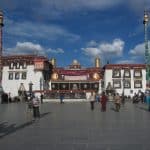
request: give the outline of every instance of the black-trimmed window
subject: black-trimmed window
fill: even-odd
[[[118,89],[116,88],[121,88],[121,80],[113,80],[113,88]]]
[[[20,63],[18,61],[16,64],[16,69],[20,69]]]
[[[98,90],[99,87],[99,83],[96,82],[91,84],[91,88],[95,90]]]
[[[131,88],[131,81],[129,80],[124,80],[123,83],[124,88]]]
[[[69,90],[69,84],[67,83],[62,83],[58,86],[60,86],[59,89],[62,90]]]
[[[27,75],[27,73],[26,72],[22,72],[22,79],[25,80]]]
[[[90,84],[88,83],[81,83],[80,86],[81,90],[86,90],[90,89]]]
[[[15,79],[18,80],[19,80],[20,76],[20,74],[21,73],[17,72],[15,74]]]
[[[59,90],[59,84],[57,83],[52,83],[51,88],[52,86],[52,90]]]
[[[8,80],[13,80],[13,72],[10,72],[8,78],[10,79]]]
[[[119,69],[113,69],[112,77],[115,78],[120,78],[121,76],[121,70]]]
[[[124,72],[124,77],[129,78],[131,78],[131,74],[129,69],[125,69]]]
[[[139,78],[142,77],[142,70],[139,69],[135,69],[134,72],[134,76],[135,78]]]
[[[27,67],[27,66],[26,62],[23,62],[22,67],[24,69],[28,68]]]
[[[70,86],[71,89],[74,90],[79,90],[79,84],[77,83],[71,83]]]
[[[142,88],[142,80],[135,80],[134,83],[134,88]]]
[[[14,65],[12,61],[9,65],[9,69],[14,69]]]

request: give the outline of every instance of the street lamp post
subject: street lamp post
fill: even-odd
[[[124,90],[125,82],[124,75],[122,78],[122,103],[124,103],[125,99],[124,92],[125,88]]]
[[[146,71],[146,89],[150,88],[150,51],[148,45],[148,30],[149,16],[149,11],[144,11],[144,17],[143,21],[144,27],[144,32],[145,38],[144,36],[145,44],[145,57]]]
[[[1,85],[2,77],[2,27],[4,26],[3,21],[3,13],[0,9],[0,83]]]
[[[44,79],[40,78],[40,90],[43,90],[43,80]]]
[[[3,89],[1,85],[0,86],[0,103],[2,103],[2,99]]]
[[[123,84],[122,91],[122,95],[124,95],[124,83],[125,85],[124,81],[124,77],[122,80],[122,86]]]
[[[31,81],[29,84],[29,88],[30,100],[32,96],[32,89],[33,83]]]

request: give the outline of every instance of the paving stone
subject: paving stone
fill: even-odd
[[[107,105],[107,112],[100,112],[100,103],[95,103],[95,107],[94,111],[90,111],[90,104],[85,102],[79,102],[73,103],[67,102],[62,105],[58,103],[45,103],[41,105],[40,110],[41,114],[41,118],[37,120],[33,120],[32,113],[29,115],[27,111],[25,103],[20,103],[0,104],[0,148],[3,150],[24,150],[28,149],[32,150],[59,150],[57,149],[66,150],[149,150],[150,148],[149,142],[150,136],[150,114],[147,110],[147,105],[143,104],[134,104],[127,102],[122,108],[121,106],[120,112],[115,112],[114,108],[114,104],[110,102]]]

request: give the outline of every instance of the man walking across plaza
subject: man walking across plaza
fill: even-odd
[[[117,93],[114,98],[115,108],[116,106],[116,111],[119,112],[120,108],[121,99],[118,93]]]
[[[91,94],[89,98],[91,107],[91,110],[94,110],[94,106],[95,98],[95,93],[93,92],[91,92]]]
[[[40,103],[38,97],[36,97],[34,96],[32,100],[33,108],[33,116],[36,120],[36,118],[40,118],[40,113],[39,109]]]
[[[42,93],[41,94],[40,96],[41,104],[43,104],[43,99],[44,97]]]
[[[60,93],[60,103],[63,104],[64,102],[64,94],[62,93]]]

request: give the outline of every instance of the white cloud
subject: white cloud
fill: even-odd
[[[118,64],[132,64],[137,62],[134,60],[119,60],[115,62]]]
[[[44,49],[41,45],[32,43],[33,42],[17,42],[16,46],[12,48],[7,48],[5,52],[7,54],[45,54],[44,51]]]
[[[15,36],[28,39],[43,39],[52,40],[56,40],[60,38],[62,38],[69,41],[75,41],[81,38],[79,37],[81,36],[71,33],[65,29],[60,26],[51,24],[42,24],[34,22],[15,22],[7,18],[5,20],[5,24],[6,24],[4,29],[7,34],[13,36]]]
[[[100,49],[92,47],[88,47],[86,48],[82,48],[82,49],[86,55],[88,55],[92,57],[94,57],[101,54],[101,53]]]
[[[135,62],[141,63],[145,63],[145,43],[139,43],[141,44],[137,44],[134,48],[129,51],[129,53],[130,59],[134,61]],[[149,40],[149,44],[150,46],[150,42]]]
[[[85,0],[60,0],[62,1],[58,0],[53,1],[51,0],[40,0],[41,2],[42,7],[47,8],[52,8],[52,10],[54,9],[58,11],[73,11],[86,9],[93,10],[97,9],[100,10],[107,8],[109,8],[113,6],[115,6],[123,2],[124,1],[118,0],[114,0],[116,1],[110,0],[87,0],[89,1]]]
[[[117,38],[115,39],[110,43],[108,42],[96,42],[93,40],[87,43],[87,47],[83,48],[82,49],[85,55],[89,56],[91,61],[92,60],[96,57],[97,57],[97,56],[101,58],[101,62],[104,63],[106,63],[106,61],[111,61],[117,58],[122,57],[125,42],[122,40]]]
[[[32,50],[41,51],[44,49],[40,46],[42,45],[36,44],[34,44],[30,42],[26,42],[20,43],[22,42],[17,42],[17,46],[16,44],[17,49],[24,50],[28,50],[26,49]]]
[[[100,48],[101,52],[107,54],[107,53],[110,54],[114,54],[118,56],[121,56],[123,51],[124,45],[124,41],[123,41],[120,39],[114,39],[112,43],[103,43],[99,45],[99,50]]]
[[[64,50],[60,48],[54,49],[49,48],[47,51],[48,52],[57,54],[62,53],[64,53]]]
[[[112,43],[105,42],[97,44],[97,47],[90,47],[82,48],[82,49],[86,55],[88,55],[92,57],[94,57],[98,55],[105,55],[109,56],[109,55],[117,57],[115,56],[122,56],[123,51],[124,47],[124,41],[123,41],[120,39],[114,39],[112,42]],[[94,41],[91,42],[94,43]]]
[[[139,56],[143,57],[145,53],[145,43],[139,43],[141,44],[137,44],[134,48],[129,51],[129,55],[130,54],[133,56]],[[150,42],[149,40],[149,44],[150,46]]]
[[[33,54],[46,55],[46,53],[47,53],[61,54],[59,53],[63,54],[64,52],[64,50],[60,48],[56,48],[56,49],[49,48],[47,49],[43,47],[39,44],[37,44],[30,42],[17,42],[15,47],[9,48],[8,48],[3,52],[6,54],[17,54],[15,55],[20,54]]]
[[[87,43],[87,47],[96,47],[98,44],[96,41],[92,40],[91,41]]]

